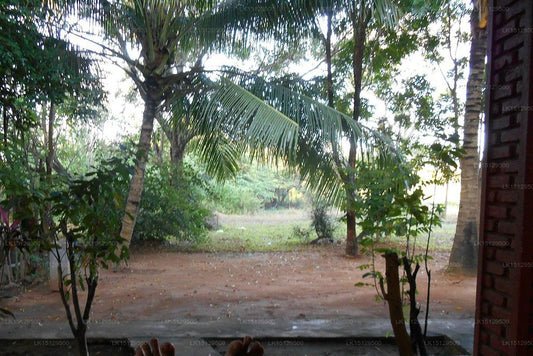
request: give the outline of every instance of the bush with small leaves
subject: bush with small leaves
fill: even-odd
[[[117,249],[125,240],[120,237],[120,225],[123,215],[125,198],[132,170],[126,163],[119,159],[111,159],[101,163],[98,167],[81,177],[64,176],[64,183],[50,194],[51,211],[57,223],[53,225],[51,251],[58,262],[60,296],[65,309],[70,328],[76,339],[79,355],[88,355],[86,335],[91,308],[97,288],[100,268],[108,268],[108,264],[117,264],[129,257],[127,246],[122,246],[117,256]],[[62,259],[67,259],[69,271],[63,271]],[[65,253],[61,252],[62,239],[65,240]]]
[[[335,222],[332,217],[328,213],[329,208],[328,204],[322,201],[314,201],[313,204],[313,208],[311,214],[312,221],[311,224],[317,234],[317,238],[312,242],[315,243],[324,239],[330,242],[333,242],[333,234],[335,230]]]

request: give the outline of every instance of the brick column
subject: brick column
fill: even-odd
[[[481,207],[476,322],[474,351],[476,355],[533,355],[533,53],[532,48],[533,26],[533,0],[493,0],[490,5],[489,26],[489,43],[485,146],[483,164],[482,202]]]

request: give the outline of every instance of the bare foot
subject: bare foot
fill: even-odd
[[[257,342],[252,342],[252,337],[246,336],[243,341],[235,340],[229,344],[225,356],[263,356],[264,350],[262,346]],[[135,350],[135,356],[175,356],[175,347],[171,344],[167,342],[163,343],[160,348],[156,338],[150,340],[149,344],[145,342],[141,345],[138,345]]]
[[[248,336],[245,336],[242,342],[237,340],[230,343],[226,352],[225,356],[263,356],[264,350],[262,346],[257,342],[252,342],[252,338]]]
[[[146,342],[141,345],[137,346],[135,350],[135,356],[175,356],[175,347],[171,343],[165,342],[160,347],[156,338],[150,340],[150,344],[146,343]]]

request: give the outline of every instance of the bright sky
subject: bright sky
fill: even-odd
[[[103,69],[106,73],[103,83],[108,93],[108,111],[111,120],[107,120],[104,124],[102,128],[103,135],[106,140],[111,141],[120,140],[121,136],[126,136],[138,133],[141,125],[144,106],[138,97],[136,103],[132,103],[126,99],[126,95],[131,92],[134,86],[133,82],[122,69],[114,65],[106,65]]]

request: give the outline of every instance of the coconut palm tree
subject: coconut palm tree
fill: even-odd
[[[351,118],[304,95],[291,92],[285,88],[240,75],[239,86],[221,74],[214,80],[208,79],[200,60],[201,54],[230,47],[235,43],[266,38],[290,40],[299,37],[320,14],[323,7],[337,1],[272,0],[254,1],[249,0],[219,1],[156,0],[95,1],[78,0],[76,10],[101,24],[102,34],[106,39],[102,52],[122,67],[133,81],[144,103],[144,109],[135,167],[122,224],[121,237],[129,244],[140,202],[146,163],[156,117],[162,117],[177,103],[185,103],[182,108],[189,106],[186,117],[195,132],[204,135],[200,145],[205,157],[212,166],[230,171],[235,168],[234,154],[239,150],[219,150],[219,144],[231,142],[246,142],[245,146],[259,156],[282,157],[300,166],[308,175],[310,182],[323,192],[330,188],[336,193],[341,189],[331,186],[343,172],[340,168],[316,162],[327,154],[341,151],[340,141],[347,136],[352,147],[349,162],[356,159],[355,146],[372,147],[378,137],[358,123],[360,100],[357,79],[355,85],[354,114]],[[380,2],[376,1],[367,7],[365,2],[350,2],[350,15],[362,22],[356,33],[358,39],[364,39],[364,28],[375,13],[385,20],[394,14]],[[175,135],[176,141],[186,141],[191,136],[185,131],[183,136]],[[362,47],[358,45],[354,57],[359,64]],[[198,53],[198,61],[190,60],[191,53]],[[360,78],[362,70],[354,69]],[[309,159],[309,165],[300,161]],[[190,99],[196,96],[202,100]]]
[[[460,161],[461,173],[461,185],[460,202],[455,235],[452,249],[449,260],[449,269],[469,271],[475,270],[477,266],[477,237],[480,191],[478,187],[480,169],[478,143],[478,133],[482,108],[482,88],[484,87],[485,61],[487,49],[487,38],[486,21],[488,5],[482,1],[476,1],[471,14],[471,43],[469,65],[470,69],[467,84],[467,94],[465,106],[463,146],[464,154]]]
[[[121,233],[121,237],[128,243],[131,239],[141,197],[145,169],[154,126],[154,120],[160,114],[173,102],[181,100],[185,97],[199,91],[205,83],[201,82],[202,68],[194,65],[188,68],[183,68],[180,58],[198,48],[210,49],[232,41],[232,36],[247,36],[248,29],[239,22],[239,18],[247,19],[249,26],[256,24],[255,29],[260,28],[261,16],[251,14],[251,2],[243,1],[221,2],[211,1],[163,0],[131,0],[116,2],[99,1],[96,7],[89,1],[90,17],[101,23],[106,43],[104,51],[110,57],[120,61],[123,68],[133,81],[144,103],[144,110],[140,136],[138,145],[135,169],[129,191]],[[253,124],[254,120],[268,120],[268,125],[251,125],[270,129],[267,133],[283,146],[296,139],[296,124],[284,116],[274,113],[268,117],[256,115],[252,118],[247,117],[248,123]],[[266,8],[274,8],[274,2],[264,4]],[[280,21],[274,21],[272,25],[274,29],[279,26]],[[239,33],[232,34],[231,29]]]
[[[352,115],[337,115],[340,126],[329,126],[326,122],[324,127],[317,126],[317,121],[308,119],[313,116],[305,112],[300,116],[298,112],[286,110],[286,100],[278,101],[277,93],[268,99],[264,95],[258,95],[275,106],[291,118],[299,117],[300,135],[295,153],[292,157],[293,164],[298,167],[302,175],[314,190],[336,205],[345,209],[347,225],[346,255],[357,255],[356,213],[354,209],[355,193],[355,168],[357,160],[380,162],[372,158],[390,151],[383,137],[360,124],[362,83],[364,78],[364,67],[363,62],[366,49],[366,41],[370,30],[382,27],[392,28],[397,22],[400,15],[400,8],[395,2],[388,0],[349,1],[345,0],[320,1],[316,10],[310,14],[302,11],[310,29],[309,34],[318,31],[318,19],[325,16],[328,20],[328,33],[325,44],[326,62],[328,68],[327,91],[327,102],[329,107],[334,109],[334,92],[331,69],[331,17],[338,14],[349,23],[347,31],[353,45],[352,64],[352,82],[353,90]],[[343,155],[341,142],[348,142],[349,147],[348,153]],[[290,97],[295,102],[301,102],[302,96]],[[316,101],[306,101],[310,107],[316,106]],[[275,102],[282,103],[276,106]]]

